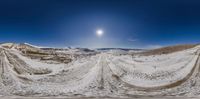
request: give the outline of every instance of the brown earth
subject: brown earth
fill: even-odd
[[[177,45],[164,47],[162,48],[154,49],[139,53],[142,55],[148,56],[149,55],[155,55],[168,54],[180,51],[192,48],[198,45],[199,44],[187,44],[183,45]]]

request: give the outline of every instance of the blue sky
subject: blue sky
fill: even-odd
[[[147,48],[164,46],[177,44],[200,43],[200,0],[0,0],[0,42],[12,42],[21,43],[25,42],[41,46],[62,47],[70,46],[79,47],[99,48],[100,47],[112,47],[135,48]],[[104,33],[103,37],[99,37],[94,33],[98,29],[102,29]]]

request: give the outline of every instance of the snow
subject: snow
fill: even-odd
[[[191,71],[196,62],[198,55],[194,55],[190,54],[195,52],[195,50],[194,50],[185,51],[171,54],[167,55],[151,56],[140,57],[134,58],[138,61],[135,61],[128,56],[124,57],[113,57],[116,59],[111,60],[115,66],[115,68],[117,68],[116,66],[121,67],[117,69],[122,69],[124,69],[120,71],[120,70],[117,71],[118,74],[122,74],[123,71],[126,71],[126,73],[122,79],[124,81],[133,85],[143,87],[156,87],[163,86],[170,83],[175,82],[187,76]],[[151,79],[147,78],[146,75],[148,75],[152,77]],[[162,79],[156,79],[157,77],[161,78],[162,76]],[[166,72],[167,74],[165,75],[164,73]],[[137,62],[140,61],[142,62]]]
[[[26,45],[27,45],[37,48],[45,48],[47,47],[33,45],[28,43],[23,43]]]
[[[0,78],[0,95],[4,96],[8,95],[25,96],[70,96],[77,97],[77,95],[89,97],[102,97],[106,96],[113,97],[128,97],[128,95],[173,95],[171,94],[179,95],[179,93],[183,92],[187,95],[194,96],[200,91],[198,89],[200,85],[198,76],[199,60],[199,50],[200,46],[186,50],[168,54],[159,55],[143,56],[137,55],[133,57],[130,55],[124,55],[120,56],[115,54],[103,52],[99,54],[88,57],[78,59],[71,62],[67,64],[61,63],[58,64],[54,63],[45,63],[39,60],[29,58],[23,55],[21,52],[16,49],[10,49],[0,48],[0,75],[2,75]],[[69,49],[66,53],[71,52],[75,53],[73,49]],[[191,85],[195,79],[197,85],[191,86]],[[186,91],[191,88],[193,93]]]
[[[49,64],[37,61],[38,60],[33,60],[24,56],[23,57],[20,53],[14,52],[16,53],[12,53],[16,55],[21,59],[26,62],[26,64],[34,68],[41,68],[39,69],[43,68],[47,68],[52,70],[53,71],[52,74],[58,73],[59,71],[63,70],[63,69],[65,65],[66,64],[56,64],[58,65],[53,64]]]

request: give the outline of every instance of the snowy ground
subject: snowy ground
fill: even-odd
[[[15,49],[0,48],[0,96],[18,96],[41,97],[57,96],[68,97],[82,98],[83,97],[98,97],[127,98],[140,96],[144,99],[147,98],[143,96],[149,96],[156,97],[165,96],[198,97],[200,94],[200,73],[199,75],[200,68],[199,51],[200,47],[198,45],[197,47],[190,49],[169,54],[158,55],[144,56],[137,55],[133,57],[129,55],[124,55],[120,56],[111,53],[103,52],[99,54],[88,57],[78,59],[71,62],[67,64],[63,63],[56,64],[52,63],[47,63],[34,59],[25,56],[19,51]],[[170,99],[170,97],[166,97],[166,99]],[[4,97],[5,99],[8,97]]]
[[[200,99],[197,97],[138,97],[124,98],[116,98],[118,97],[114,98],[99,98],[101,97],[97,98],[98,97],[91,98],[85,97],[73,98],[59,97],[18,97],[14,96],[16,97],[0,97],[2,99]]]

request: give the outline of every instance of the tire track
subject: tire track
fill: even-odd
[[[118,76],[119,79],[118,80],[126,84],[124,85],[129,88],[133,88],[140,91],[145,91],[150,92],[148,91],[159,90],[166,89],[175,87],[180,85],[189,79],[192,75],[196,75],[200,70],[199,63],[200,65],[200,52],[199,54],[200,50],[197,50],[196,53],[198,56],[194,66],[193,67],[189,73],[190,74],[186,74],[188,75],[184,77],[184,78],[177,81],[169,84],[156,87],[144,87],[131,84],[128,83],[122,80],[120,76]],[[113,71],[112,73],[114,73]],[[116,73],[115,75],[117,75]]]

